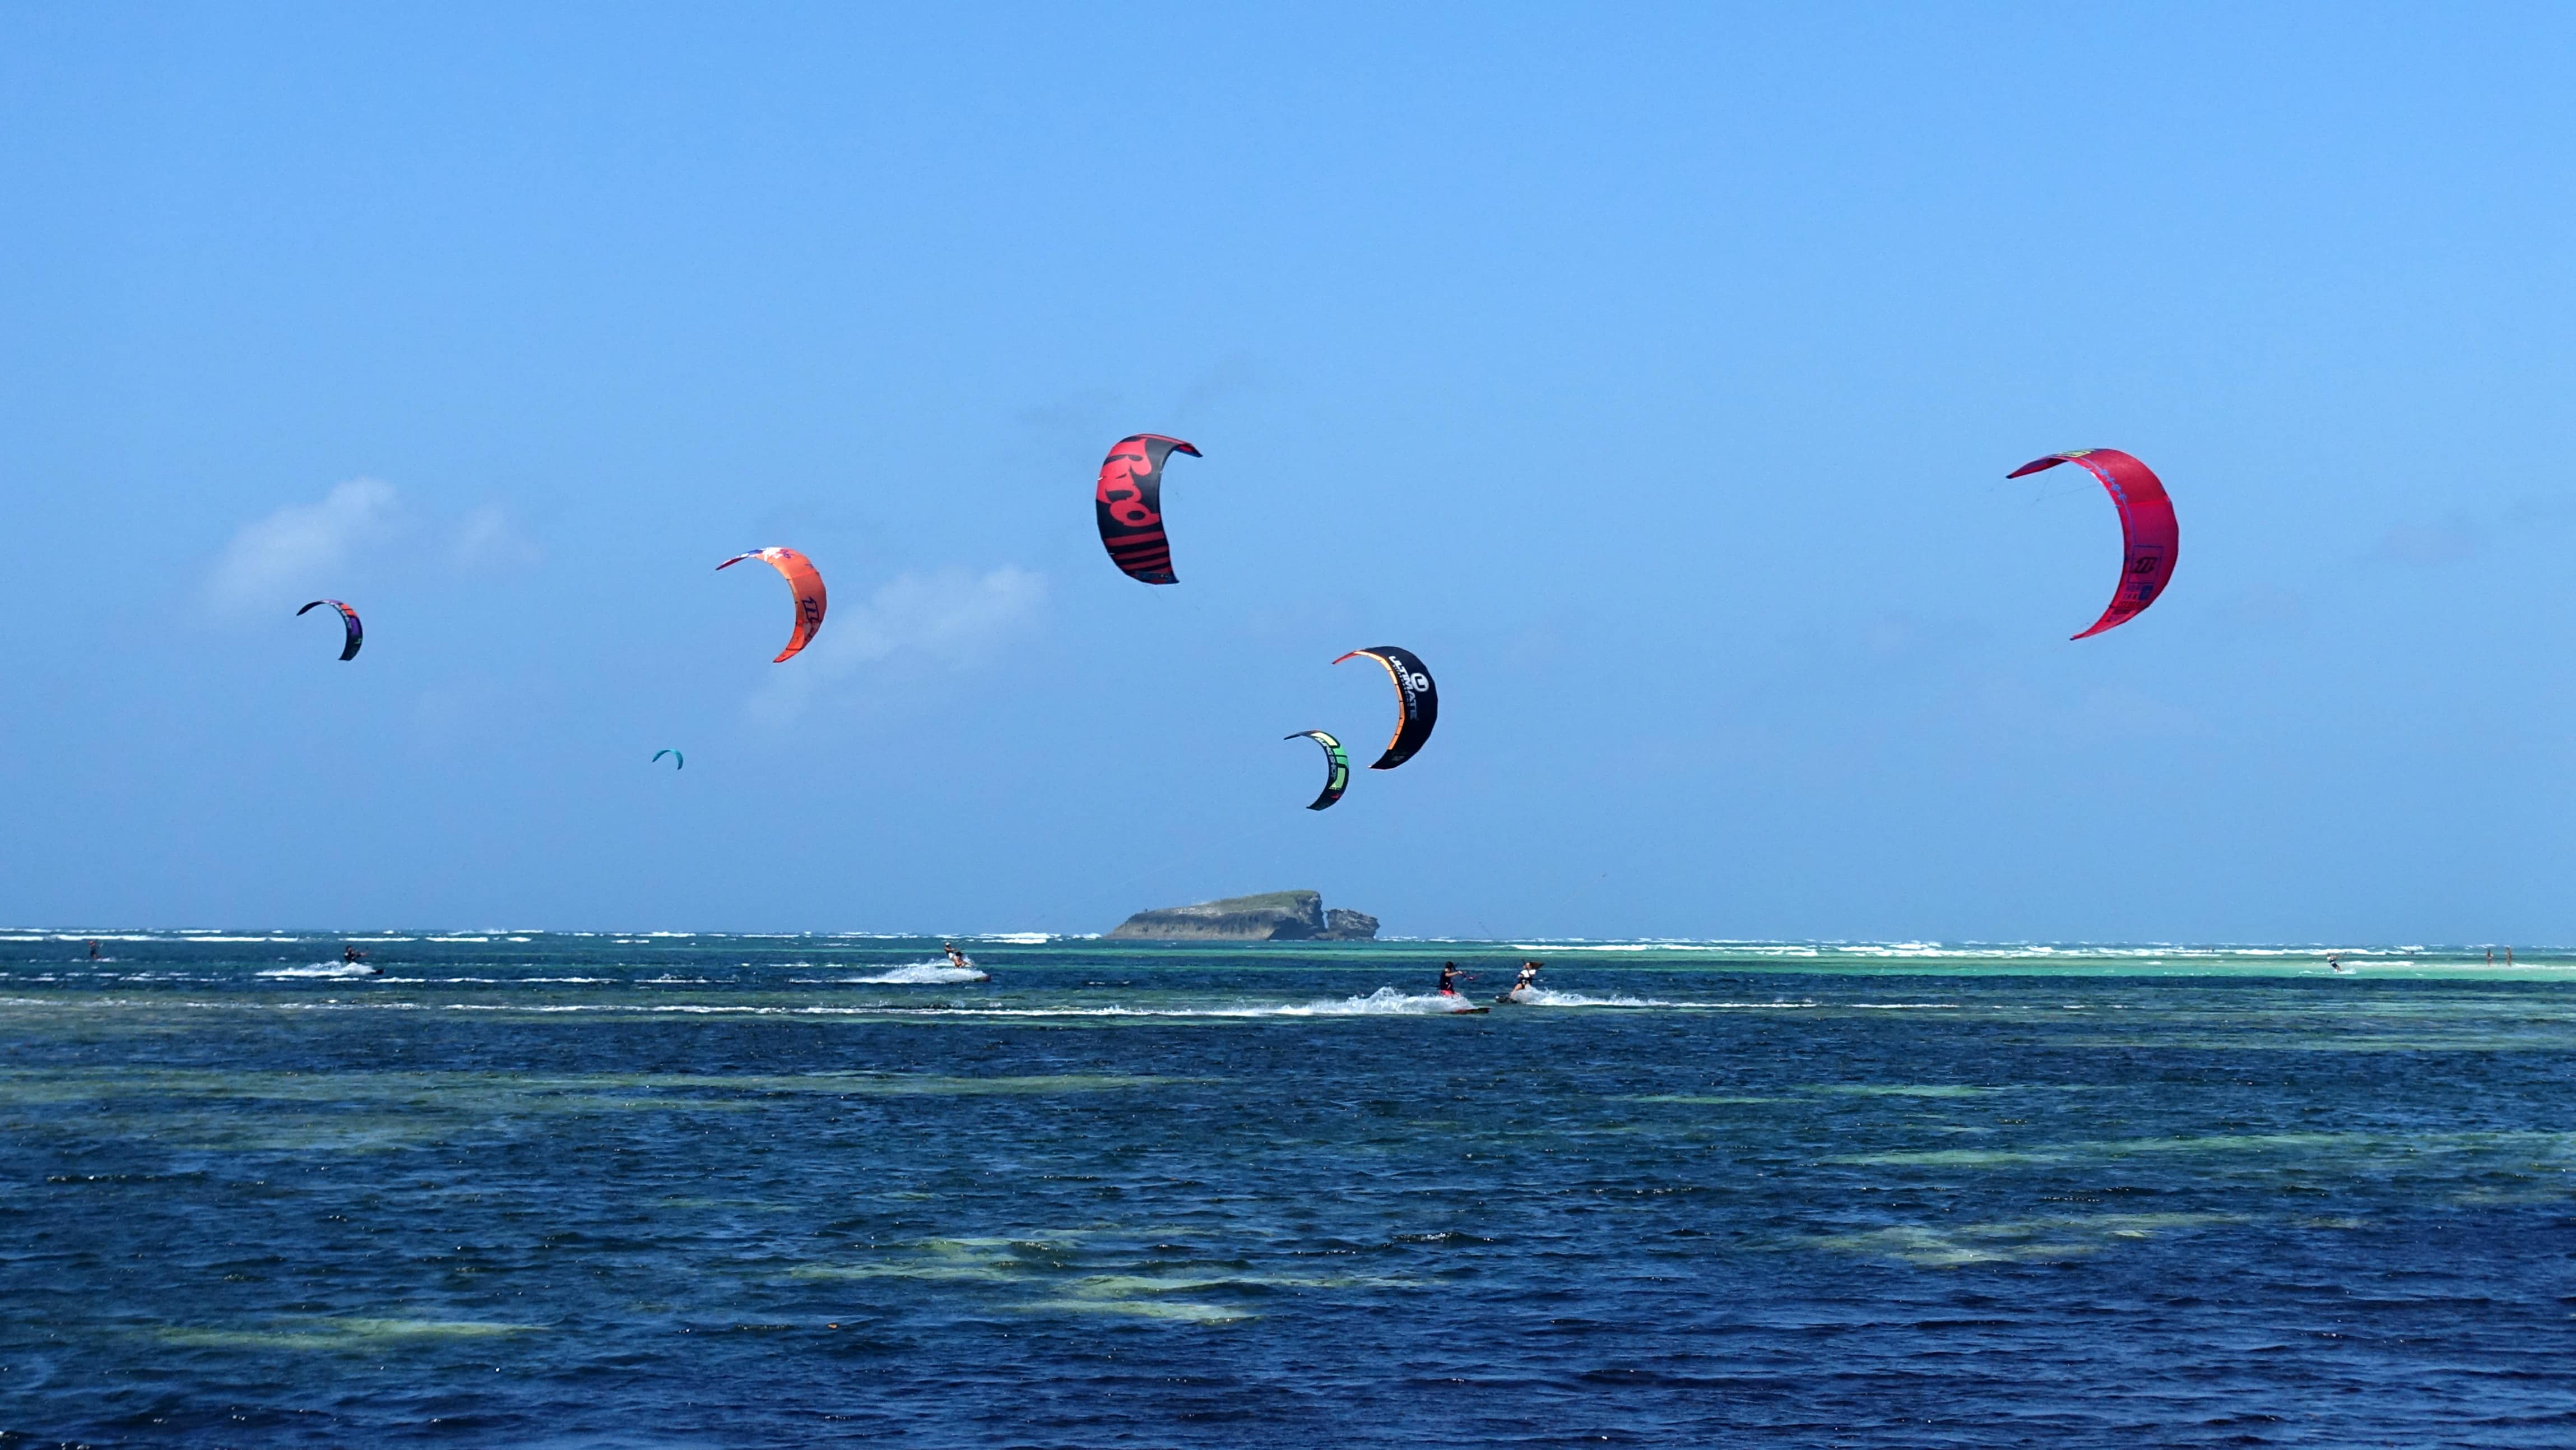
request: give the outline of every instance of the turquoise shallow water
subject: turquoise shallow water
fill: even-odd
[[[1667,1444],[2544,1445],[2576,1440],[2576,960],[2546,955],[2490,972],[2477,952],[2380,952],[2336,977],[2309,951],[1443,943],[1181,947],[1033,940],[969,942],[990,982],[936,981],[936,942],[885,938],[418,934],[365,942],[383,977],[343,975],[335,936],[122,933],[90,964],[79,940],[26,931],[0,943],[0,1443],[679,1445]],[[1443,957],[1476,967],[1485,997],[1532,951],[1548,957],[1549,1001],[1458,1018],[1422,995]]]

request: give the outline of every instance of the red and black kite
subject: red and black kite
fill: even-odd
[[[1167,459],[1175,450],[1197,458],[1201,452],[1189,442],[1161,435],[1139,434],[1123,438],[1111,448],[1100,469],[1095,492],[1096,518],[1102,542],[1114,564],[1131,577],[1151,585],[1176,583],[1159,499],[1162,476]]]

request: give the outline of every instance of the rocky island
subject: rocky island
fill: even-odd
[[[1106,935],[1112,939],[1279,941],[1296,940],[1365,940],[1374,938],[1379,926],[1377,918],[1358,911],[1323,908],[1319,891],[1291,890],[1137,912]]]

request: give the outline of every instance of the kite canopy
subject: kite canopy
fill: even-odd
[[[307,603],[296,611],[297,618],[312,609],[328,604],[343,617],[345,629],[345,644],[339,660],[348,661],[358,653],[363,642],[363,629],[357,613],[349,605],[336,600],[322,599]]]
[[[2071,638],[2080,639],[2109,630],[2143,611],[2158,598],[2170,579],[2178,551],[2178,521],[2162,482],[2141,460],[2114,449],[2082,449],[2049,455],[2014,470],[2007,478],[2020,478],[2070,461],[2088,470],[2103,484],[2117,507],[2124,535],[2124,565],[2119,584],[2107,609],[2093,625]]]
[[[1396,646],[1378,646],[1350,652],[1332,662],[1338,664],[1354,657],[1370,657],[1388,670],[1398,692],[1401,711],[1397,728],[1384,754],[1369,768],[1384,771],[1402,765],[1421,749],[1432,733],[1438,714],[1437,690],[1423,662],[1409,651]]]
[[[759,559],[772,565],[787,582],[794,596],[795,612],[794,628],[787,646],[774,658],[773,663],[784,662],[802,650],[814,637],[823,621],[826,608],[826,590],[819,573],[808,558],[795,549],[784,547],[769,547],[738,555],[716,566],[718,571],[748,559]]]
[[[1307,809],[1318,811],[1324,810],[1338,801],[1346,790],[1350,777],[1350,769],[1347,754],[1339,741],[1329,733],[1318,729],[1289,735],[1283,739],[1311,738],[1321,746],[1327,759],[1328,777],[1322,792]]]
[[[675,769],[685,769],[685,757],[678,749],[666,748],[656,752],[649,763],[656,763],[666,755],[672,757],[675,762]]]
[[[1096,519],[1102,542],[1114,564],[1129,576],[1151,585],[1176,583],[1158,499],[1162,475],[1168,456],[1176,450],[1197,458],[1201,452],[1187,441],[1161,435],[1139,434],[1123,438],[1111,448],[1101,467],[1095,490]]]

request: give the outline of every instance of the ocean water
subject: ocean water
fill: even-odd
[[[394,932],[363,940],[382,976],[343,970],[338,938],[262,932],[110,934],[91,963],[79,935],[17,931],[0,952],[0,1444],[766,1446],[868,1441],[923,1445],[2568,1445],[2576,1432],[2576,958],[2412,949],[2361,954],[2338,976],[2311,950],[1458,942],[1173,947],[1021,937],[966,942],[989,980],[954,980],[929,939]],[[1459,1016],[1425,994],[1443,958],[1475,968],[1481,1002],[1526,954],[1548,960],[1540,1001]]]

